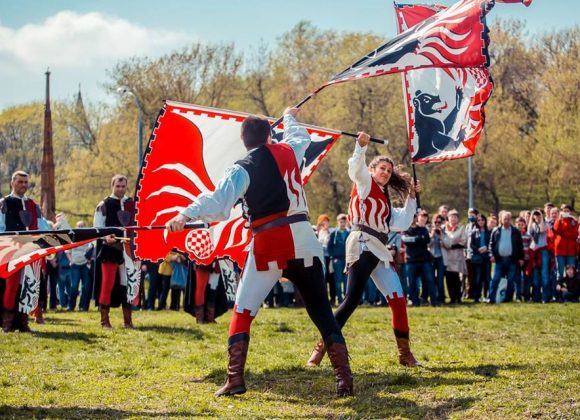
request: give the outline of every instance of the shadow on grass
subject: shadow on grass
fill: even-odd
[[[511,363],[503,365],[486,364],[475,366],[466,366],[462,365],[456,366],[444,366],[424,367],[425,370],[432,372],[450,373],[455,372],[472,372],[473,374],[485,377],[496,377],[501,370],[510,371],[529,369],[529,364],[515,364]]]
[[[201,330],[194,328],[173,327],[157,325],[149,325],[147,326],[137,326],[135,330],[142,331],[149,331],[157,333],[166,334],[180,334],[184,335],[191,336],[196,339],[204,339],[204,334]]]
[[[435,388],[439,386],[464,386],[486,381],[489,379],[447,377],[443,375],[431,375],[426,376],[414,375],[406,372],[400,373],[371,372],[357,373],[354,378],[355,397],[345,399],[334,399],[335,384],[332,369],[328,368],[314,369],[294,367],[262,371],[257,373],[248,372],[245,379],[249,390],[262,394],[262,398],[268,394],[275,394],[280,396],[287,402],[317,406],[330,403],[337,408],[348,407],[360,416],[399,416],[415,418],[443,418],[454,412],[465,410],[472,406],[479,398],[457,398],[435,401],[431,404],[422,405],[408,398],[396,395],[411,390]],[[217,369],[206,376],[205,382],[215,383],[216,387],[223,384],[226,374],[225,369]],[[278,400],[278,396],[272,396],[272,400]]]
[[[125,418],[148,418],[171,417],[191,417],[197,415],[207,415],[212,413],[188,412],[189,411],[179,412],[174,411],[168,412],[127,411],[109,408],[98,408],[94,409],[83,407],[31,407],[27,406],[19,407],[13,407],[4,405],[0,407],[0,417],[5,418],[46,418],[79,419],[95,419],[110,418],[114,419]]]
[[[91,344],[95,343],[99,336],[91,333],[73,332],[66,332],[60,331],[56,332],[48,331],[35,331],[32,333],[34,337],[51,339],[73,341],[81,341],[85,343]]]
[[[80,324],[80,322],[76,320],[68,318],[57,318],[50,316],[45,316],[45,320],[47,325],[60,325],[71,326],[75,326]]]

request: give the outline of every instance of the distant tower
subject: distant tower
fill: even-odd
[[[81,90],[81,86],[80,83],[78,92],[75,96],[74,115],[73,121],[74,127],[72,125],[69,127],[69,131],[72,141],[73,139],[72,145],[85,147],[92,149],[96,142],[95,136],[90,126],[88,116],[83,101]]]
[[[48,220],[55,221],[55,167],[54,163],[52,139],[53,135],[50,102],[50,72],[48,68],[46,72],[46,94],[44,116],[44,131],[43,152],[41,168],[41,207],[45,216]]]

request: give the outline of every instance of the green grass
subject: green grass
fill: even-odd
[[[327,358],[320,369],[308,369],[303,366],[318,336],[303,309],[263,309],[253,325],[246,379],[249,390],[244,396],[217,399],[212,394],[224,380],[227,355],[226,344],[229,313],[218,320],[219,324],[197,326],[188,314],[171,312],[140,312],[135,315],[136,330],[123,330],[120,309],[112,309],[114,330],[106,332],[99,327],[98,313],[48,313],[46,325],[32,325],[36,332],[32,334],[13,333],[0,335],[0,417],[84,418],[203,417],[258,417],[479,418],[580,418],[580,336],[579,331],[580,305],[559,305],[505,304],[492,307],[484,305],[436,308],[409,308],[414,354],[424,364],[424,368],[410,369],[398,366],[388,308],[359,308],[344,330],[352,359],[356,396],[343,399],[334,399],[334,379]]]

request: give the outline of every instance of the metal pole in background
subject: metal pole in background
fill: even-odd
[[[471,156],[469,157],[468,158],[468,207],[470,208],[474,208],[473,186],[473,182],[472,175],[473,175],[472,168],[472,156]]]
[[[140,168],[143,156],[143,113],[140,105],[138,104],[139,113],[138,116],[138,151],[139,157],[138,162],[139,170]],[[138,101],[136,95],[135,97],[136,101]]]
[[[122,86],[117,89],[117,92],[121,95],[128,95],[132,96],[134,100],[138,110],[138,167],[140,171],[143,154],[143,116],[144,116],[142,104],[137,95],[126,86]]]

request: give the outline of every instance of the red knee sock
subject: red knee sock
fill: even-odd
[[[3,299],[3,306],[6,311],[12,311],[17,310],[18,295],[18,291],[20,284],[21,274],[21,270],[8,277],[5,281],[5,287]]]
[[[406,300],[404,297],[398,297],[396,293],[395,293],[393,298],[386,297],[392,313],[392,323],[393,329],[397,332],[404,333],[408,334],[409,330],[409,326],[408,322]]]
[[[111,262],[101,262],[101,288],[99,298],[99,304],[104,305],[110,305],[111,299],[111,295],[114,285],[116,278],[116,276],[119,265],[115,263]]]
[[[250,310],[244,310],[241,314],[237,310],[237,306],[234,306],[232,319],[230,323],[229,332],[230,337],[240,333],[245,333],[249,335],[250,331],[250,327],[252,322],[254,318],[251,314]]]
[[[203,305],[205,300],[205,293],[206,289],[209,279],[209,274],[210,274],[207,270],[196,268],[195,272],[196,278],[195,302],[195,305]]]

